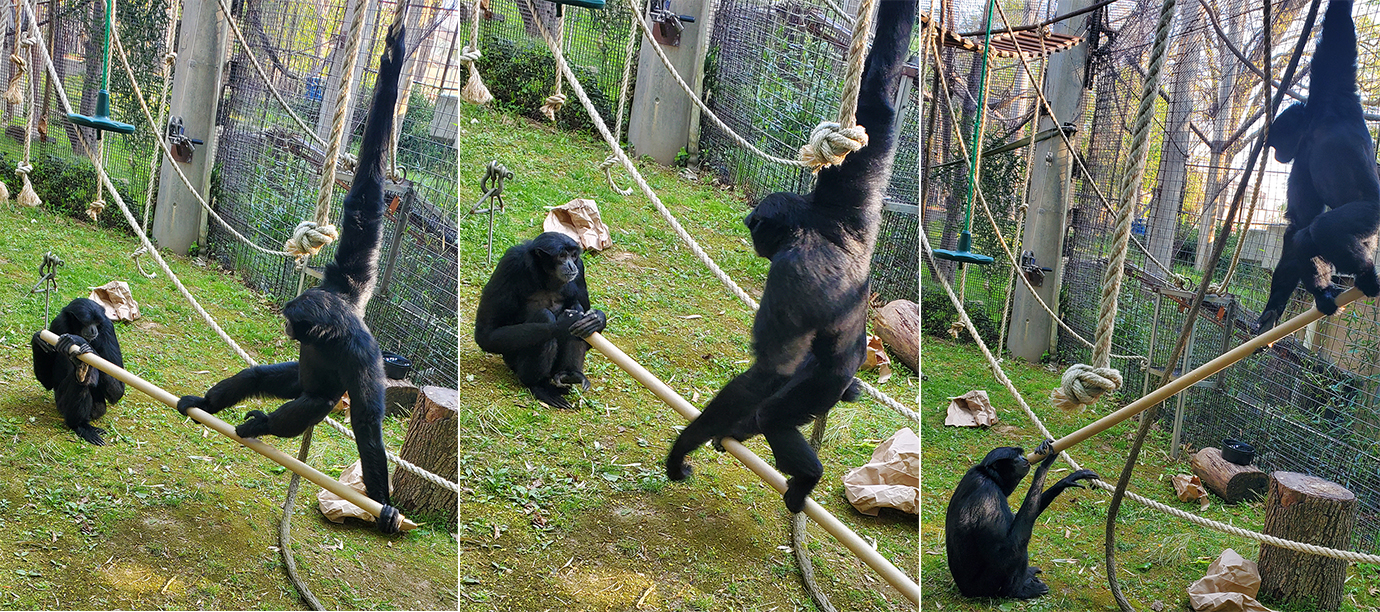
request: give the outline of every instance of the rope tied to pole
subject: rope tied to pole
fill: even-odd
[[[858,14],[854,22],[848,60],[845,70],[843,96],[841,101],[837,120],[833,122],[823,121],[813,129],[809,141],[800,148],[800,161],[815,173],[823,168],[841,164],[846,155],[867,145],[868,137],[864,128],[856,124],[856,112],[861,80],[867,53],[867,40],[872,24],[875,4],[875,0],[863,0],[858,9]]]
[[[1054,406],[1061,408],[1073,408],[1083,405],[1092,405],[1105,393],[1114,392],[1123,385],[1123,376],[1117,369],[1109,367],[1095,367],[1091,365],[1079,363],[1072,366],[1063,374],[1060,386],[1051,391],[1051,400]]]
[[[481,0],[476,0],[471,8],[471,21],[472,25],[470,42],[462,48],[459,58],[459,63],[468,69],[468,79],[460,93],[462,99],[473,104],[483,105],[493,101],[493,96],[484,83],[475,62],[480,59],[482,55],[479,48],[479,18],[481,11]]]

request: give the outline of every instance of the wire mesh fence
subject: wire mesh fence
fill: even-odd
[[[759,149],[777,157],[794,158],[820,120],[833,120],[837,116],[848,46],[852,36],[851,17],[843,16],[823,3],[785,3],[756,0],[724,0],[716,11],[704,80],[707,104],[724,123]],[[911,72],[901,90],[897,154],[887,200],[894,205],[886,209],[873,261],[873,290],[886,300],[901,298],[915,299],[918,282],[918,215],[913,211],[918,203],[918,119],[919,89]],[[777,191],[809,192],[813,184],[810,171],[767,161],[733,142],[724,132],[704,121],[700,143],[705,163],[726,181],[744,188],[753,198]],[[850,16],[856,13],[857,0],[840,7]]]
[[[1289,166],[1267,159],[1257,197],[1254,178],[1240,191],[1249,152],[1263,126],[1262,80],[1238,58],[1238,52],[1279,79],[1299,37],[1310,1],[1282,0],[1271,4],[1271,45],[1266,48],[1261,6],[1240,0],[1179,3],[1154,111],[1148,158],[1138,199],[1124,203],[1133,207],[1132,235],[1144,246],[1130,245],[1111,351],[1149,357],[1148,371],[1133,360],[1112,361],[1127,377],[1119,401],[1129,402],[1156,385],[1166,371],[1187,371],[1250,339],[1268,294],[1271,274],[1280,256]],[[1160,422],[1178,451],[1219,445],[1228,436],[1256,445],[1262,469],[1306,472],[1335,481],[1356,493],[1362,508],[1353,547],[1380,551],[1380,450],[1379,372],[1380,328],[1374,306],[1362,302],[1200,383],[1164,405]],[[1094,338],[1104,270],[1112,252],[1113,208],[1123,205],[1114,191],[1130,161],[1129,144],[1160,3],[1140,0],[1093,12],[1081,32],[1088,54],[1084,111],[1075,146],[1087,174],[1074,170],[1058,307],[1064,321],[1085,338]],[[1186,322],[1184,313],[1193,289],[1201,280],[1230,203],[1239,196],[1239,211],[1212,277],[1218,283],[1236,263],[1225,294],[1210,299],[1194,322],[1183,362],[1165,363]],[[954,235],[957,174],[966,178],[966,165],[942,166],[936,161],[928,177],[924,227],[937,245]],[[948,49],[945,63],[960,113],[971,113],[974,53]],[[1377,103],[1372,84],[1380,80],[1380,56],[1366,44],[1361,45],[1358,80],[1371,134],[1376,133]],[[981,268],[975,293],[974,271],[968,271],[969,298],[983,302],[989,317],[998,320],[1003,308],[988,287],[1008,273],[998,265]],[[989,108],[1008,118],[1022,102],[1001,91],[1007,65],[997,62]],[[1373,40],[1380,31],[1380,6],[1358,3],[1354,17],[1360,40]],[[1067,363],[1091,361],[1091,350],[1067,333],[1059,332],[1056,358]],[[940,133],[948,119],[939,112],[928,155],[935,160],[957,157],[956,142]],[[1319,33],[1316,25],[1290,88],[1300,99],[1308,96],[1311,51]],[[966,2],[955,11],[955,30],[975,30],[984,3]],[[985,166],[979,182],[990,200],[1024,195],[1022,186],[989,185]],[[1014,141],[1009,122],[989,123],[982,136],[989,146]],[[1297,290],[1282,320],[1312,307],[1312,296]],[[975,220],[974,244],[984,240]],[[1351,277],[1333,279],[1346,286]]]

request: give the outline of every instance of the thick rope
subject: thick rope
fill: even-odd
[[[701,247],[667,208],[620,147],[578,80],[570,70],[559,48],[546,30],[541,20],[535,20],[553,53],[558,69],[565,74],[573,91],[607,144],[617,157],[619,162],[638,185],[667,223],[692,252],[726,288],[754,311],[759,304],[728,276]],[[866,394],[911,420],[918,422],[920,417],[917,412],[907,407],[861,379],[854,378]],[[535,15],[535,7],[531,5],[532,0],[524,0]]]
[[[23,159],[16,168],[16,174],[20,174],[22,181],[22,187],[16,201],[19,205],[34,208],[38,207],[43,203],[35,191],[29,176],[33,169],[31,162],[32,140],[36,110],[35,102],[36,92],[32,78],[28,78],[30,94],[28,98],[23,146]],[[35,37],[27,36],[22,44],[17,42],[16,56],[20,47],[27,46],[32,54],[33,47],[41,47]],[[21,38],[20,29],[16,26],[16,38]]]
[[[564,105],[567,99],[563,92],[563,72],[557,69],[555,77],[554,93],[546,99],[539,110],[549,120],[554,122],[556,114]],[[558,8],[558,14],[556,39],[558,48],[564,49],[564,11]],[[533,14],[535,22],[541,22],[540,15],[534,9]]]
[[[462,99],[473,104],[482,105],[486,104],[493,100],[493,96],[483,82],[475,61],[481,58],[479,39],[481,0],[476,0],[471,8],[471,35],[469,43],[463,47],[459,60],[460,64],[468,69],[468,79],[460,94]]]
[[[618,103],[614,129],[614,140],[621,143],[621,133],[634,56],[640,36],[637,28],[630,24],[629,38],[626,46],[624,71],[620,82]],[[612,173],[612,169],[617,163],[617,158],[613,155],[608,155],[598,167],[602,170],[611,189],[623,196],[629,196],[635,191],[631,188],[621,188],[615,183]],[[632,17],[635,21],[638,17],[635,12]]]
[[[327,148],[322,166],[321,177],[313,227],[321,237],[329,232],[322,231],[329,223],[335,176],[335,169],[340,156],[344,131],[345,118],[355,84],[354,71],[357,64],[359,46],[365,15],[369,11],[370,0],[356,0],[349,32],[344,50],[343,76],[335,105],[330,136],[327,140]],[[312,253],[299,254],[299,265],[303,264]],[[292,252],[294,245],[285,244],[285,250]],[[303,225],[299,224],[298,229],[305,231]]]
[[[159,109],[158,117],[152,128],[156,139],[161,140],[166,137],[163,128],[170,102],[168,97],[177,56],[175,52],[171,50],[175,28],[170,23],[165,25],[165,29],[168,33],[164,47],[170,50],[164,55],[161,67],[161,75],[163,83],[161,94],[158,99]],[[142,224],[143,230],[148,231],[151,211],[154,205],[154,197],[159,178],[158,168],[162,160],[161,156],[155,155],[150,158],[149,175],[146,187],[146,193]],[[123,62],[127,64],[126,57]]]
[[[24,78],[27,73],[27,62],[21,53],[34,44],[33,37],[23,35],[21,24],[16,24],[15,33],[15,46],[13,51],[10,55],[10,59],[13,69],[10,76],[8,87],[4,94],[4,98],[9,104],[18,105],[24,102],[23,87]]]
[[[865,129],[857,125],[855,117],[862,75],[867,53],[868,39],[875,11],[875,0],[862,0],[855,19],[843,83],[843,93],[836,122],[821,122],[812,131],[808,143],[800,149],[800,160],[817,173],[819,169],[841,164],[846,155],[867,145],[868,139]]]
[[[1217,531],[1300,552],[1361,563],[1380,563],[1380,555],[1369,554],[1318,546],[1284,539],[1205,518],[1196,514],[1181,510],[1128,491],[1127,497],[1153,509]],[[977,333],[976,328],[948,282],[941,277],[940,283],[957,311],[960,321],[973,337],[976,344],[984,356],[995,378],[1002,384],[1046,440],[1055,438],[1020,393]],[[921,231],[922,249],[930,265],[937,266],[927,235]],[[1115,486],[1102,480],[1090,481],[1093,486],[1105,492],[1111,492]],[[1075,471],[1083,468],[1065,451],[1061,451],[1060,456]]]
[[[792,514],[790,524],[791,546],[799,567],[802,581],[807,591],[821,612],[838,612],[816,580],[808,548],[808,517],[804,512]],[[822,446],[827,420],[827,414],[819,417],[815,420],[809,442],[811,447],[817,452]]]

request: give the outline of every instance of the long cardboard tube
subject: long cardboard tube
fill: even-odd
[[[188,412],[188,416],[217,432],[236,441],[352,503],[376,517],[382,513],[382,504],[299,460],[255,438],[242,438],[235,434],[235,427],[202,410],[192,407]],[[171,407],[176,408],[179,397],[104,359],[92,352],[78,356],[82,361]],[[59,336],[48,330],[41,330],[41,339],[54,346],[59,342]],[[400,515],[402,532],[414,529],[420,525]]]
[[[1060,452],[1104,431],[1126,419],[1166,400],[1194,384],[1249,356],[1259,349],[1269,345],[1291,334],[1324,317],[1315,307],[1263,333],[1191,371],[1176,378],[1141,398],[1106,416],[1054,442],[1053,452]],[[1363,293],[1353,286],[1336,298],[1336,305],[1341,308],[1362,297]],[[1033,464],[1045,455],[1032,452],[1027,455],[1027,460]],[[1172,366],[1167,368],[1167,375],[1172,372]]]
[[[807,498],[804,513],[812,519],[891,585],[917,605],[920,595],[918,584],[905,574],[816,502]],[[596,332],[585,339],[589,344],[630,375],[687,420],[694,420],[701,412],[634,360]],[[786,478],[739,442],[730,438],[723,438],[721,442],[725,450],[731,454],[768,484],[783,494],[786,489]]]

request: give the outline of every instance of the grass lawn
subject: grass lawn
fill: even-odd
[[[132,237],[41,210],[18,208],[12,202],[0,206],[0,293],[0,496],[0,523],[10,535],[0,539],[0,609],[294,609],[302,606],[284,576],[276,546],[276,525],[290,474],[272,462],[204,428],[133,389],[96,424],[108,430],[106,447],[89,446],[64,427],[48,393],[32,377],[29,339],[32,333],[46,325],[43,295],[31,295],[42,254],[50,249],[64,260],[51,313],[94,286],[116,279],[129,282],[143,318],[117,326],[127,369],[178,395],[198,392],[245,365],[212,333],[161,272],[154,280],[141,277],[127,255],[138,246]],[[439,521],[403,536],[384,537],[362,523],[330,524],[315,508],[315,485],[304,484],[293,523],[293,546],[306,583],[329,606],[346,608],[443,609],[455,606],[454,563],[457,543]],[[281,334],[281,318],[271,306],[228,274],[168,255],[177,274],[233,337],[261,362],[295,359],[296,347]],[[313,441],[309,463],[335,477],[357,457],[353,442],[323,426]],[[389,448],[399,449],[407,422],[389,419],[384,426]],[[220,415],[237,424],[246,410],[276,408],[273,402],[250,402]],[[299,440],[264,439],[295,456]]]
[[[587,371],[594,385],[576,410],[552,410],[536,403],[495,355],[484,355],[470,340],[477,298],[493,267],[485,263],[486,218],[475,216],[461,222],[461,416],[460,601],[462,610],[813,610],[798,578],[789,545],[788,517],[778,495],[730,457],[704,447],[691,456],[696,476],[683,483],[668,483],[660,466],[682,419],[596,351],[589,354]],[[640,192],[624,198],[611,190],[597,167],[607,149],[586,135],[564,132],[520,118],[466,105],[461,166],[469,173],[463,182],[476,196],[484,162],[496,158],[517,174],[504,190],[507,209],[495,222],[495,261],[507,246],[539,234],[546,209],[579,197],[596,199],[615,243],[610,250],[585,256],[593,305],[610,314],[606,337],[699,407],[748,363],[751,314],[686,248]],[[866,463],[875,444],[906,425],[904,418],[868,399],[859,404],[840,404],[830,415],[830,437],[822,454],[826,475],[813,497],[913,577],[917,566],[918,534],[915,516],[885,512],[879,517],[865,517],[846,504],[840,479],[845,470]],[[667,205],[716,261],[751,293],[759,294],[767,262],[754,256],[742,219],[748,204],[738,193],[644,162],[639,167]],[[908,610],[914,607],[820,529],[812,526],[810,547],[823,588],[840,610]],[[902,402],[917,396],[917,378],[903,369],[881,388]],[[748,444],[759,456],[771,457],[760,437]],[[620,172],[614,174],[622,186],[632,182]]]
[[[1106,511],[1110,495],[1096,491],[1071,489],[1062,494],[1039,519],[1029,549],[1033,564],[1043,569],[1042,580],[1051,588],[1048,595],[1031,601],[964,599],[956,590],[945,559],[944,520],[949,498],[964,472],[993,448],[1007,446],[1035,447],[1041,436],[1005,388],[993,377],[976,345],[924,336],[921,365],[927,376],[922,393],[922,541],[921,568],[925,610],[1027,610],[1070,611],[1118,609],[1108,587],[1104,549]],[[1128,499],[1120,510],[1116,534],[1118,575],[1122,591],[1136,609],[1187,610],[1187,586],[1202,577],[1209,564],[1227,547],[1251,560],[1259,558],[1259,546],[1256,541],[1223,534],[1162,514]],[[1047,395],[1058,383],[1062,370],[1008,358],[1002,367],[1056,437],[1067,434],[1111,411],[1105,401],[1089,409],[1065,411],[1051,407]],[[1168,455],[1169,433],[1156,428],[1145,445],[1129,489],[1147,497],[1191,511],[1197,504],[1176,501],[1169,476],[1192,473],[1185,453],[1177,461]],[[1124,463],[1137,424],[1128,420],[1068,451],[1081,465],[1114,482]],[[947,398],[975,389],[986,389],[1001,421],[989,429],[944,427]],[[1373,610],[1380,606],[1380,568],[1366,564],[1351,565],[1342,610]],[[1263,518],[1263,501],[1227,506],[1215,500],[1203,514],[1206,518],[1259,531]],[[1060,461],[1049,472],[1046,487],[1068,473],[1068,466]],[[1019,506],[1029,484],[1028,478],[1010,499],[1013,508]],[[1302,612],[1310,606],[1270,606],[1277,610]]]

